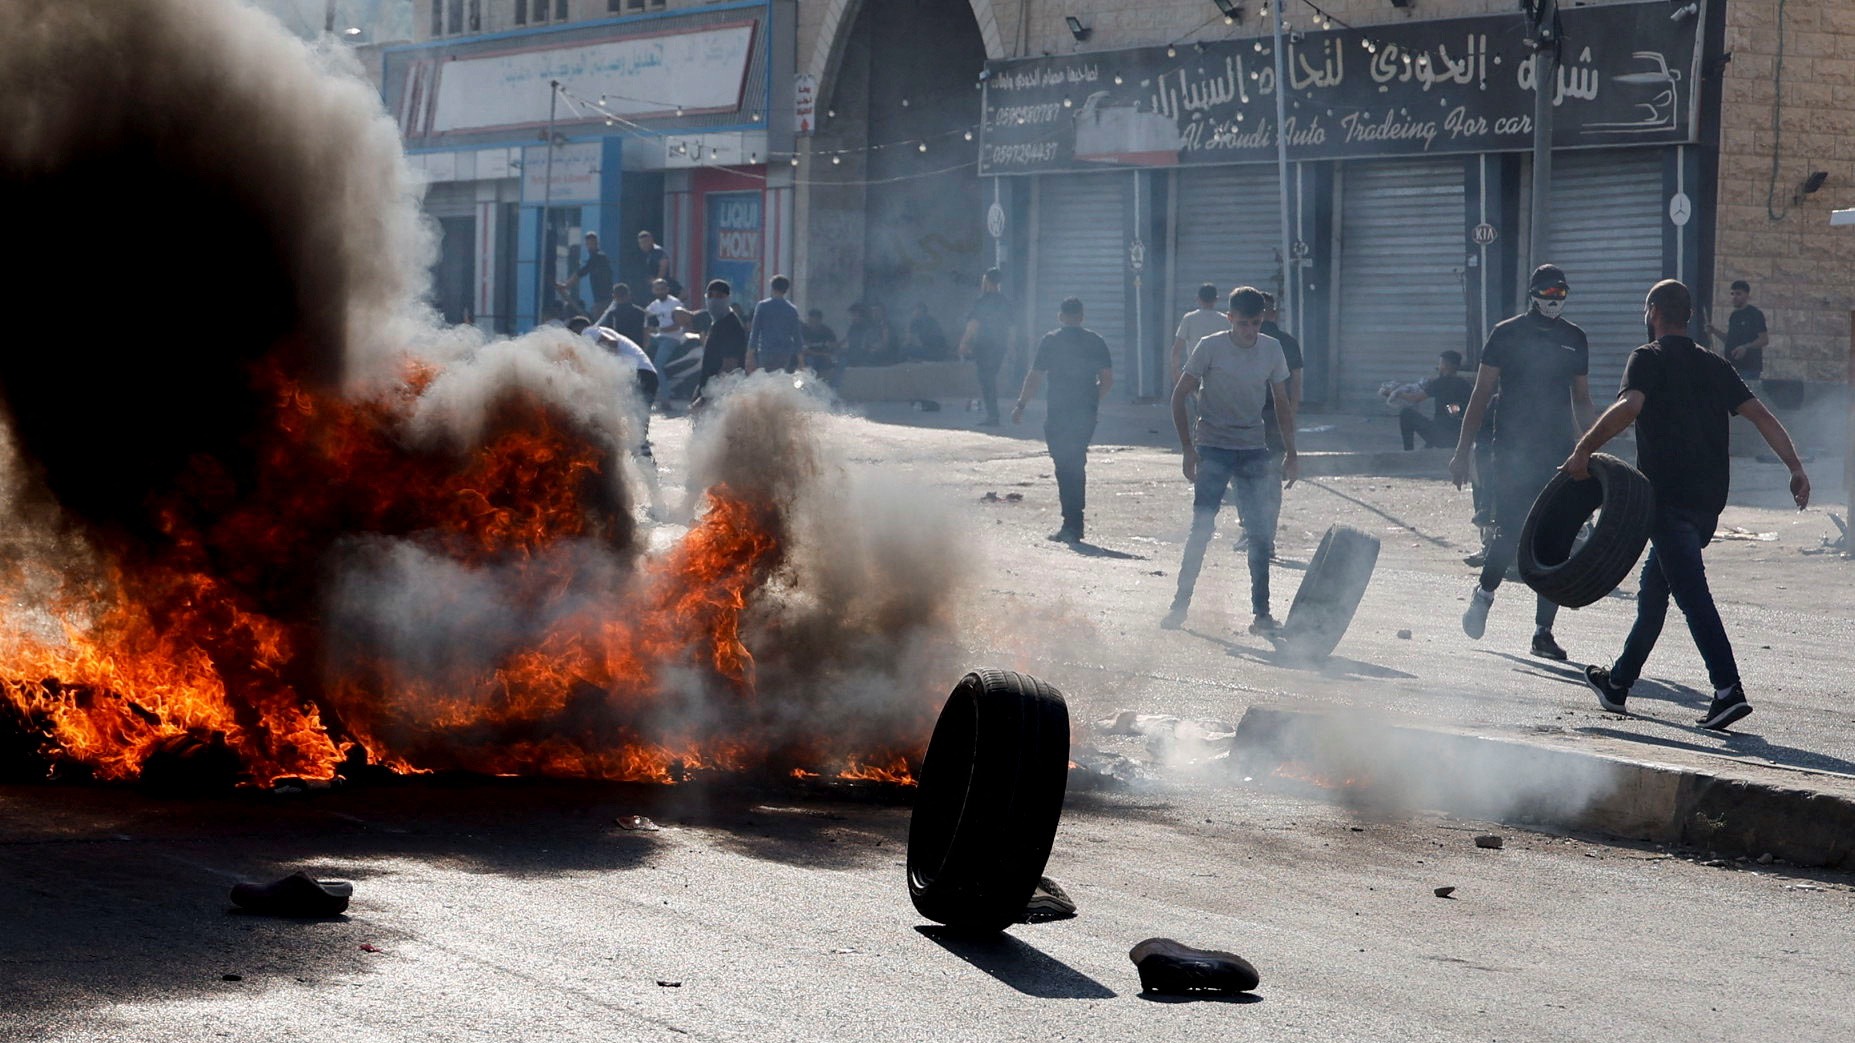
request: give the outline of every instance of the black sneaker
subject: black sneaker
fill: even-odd
[[[1196,992],[1236,993],[1253,991],[1260,983],[1259,973],[1249,961],[1230,952],[1195,948],[1171,939],[1151,938],[1140,942],[1129,951],[1130,959],[1136,964],[1143,992],[1186,994]]]
[[[1628,712],[1625,705],[1629,690],[1628,686],[1617,687],[1611,684],[1609,671],[1605,668],[1592,665],[1584,669],[1585,682],[1595,693],[1601,708],[1612,713],[1624,714]]]
[[[1163,617],[1159,624],[1162,629],[1176,630],[1182,626],[1186,618],[1189,604],[1175,602],[1171,607],[1167,615]]]
[[[1277,621],[1270,614],[1258,614],[1248,628],[1250,634],[1262,636],[1273,636],[1279,633],[1280,627]]]
[[[1486,551],[1478,551],[1470,555],[1466,556],[1463,560],[1465,565],[1478,568],[1483,566],[1486,561]]]
[[[1697,721],[1701,727],[1714,730],[1724,730],[1733,723],[1749,715],[1753,709],[1746,699],[1741,684],[1737,682],[1723,695],[1716,695],[1712,701],[1707,715]]]
[[[1532,639],[1530,649],[1531,654],[1538,657],[1559,661],[1567,660],[1567,653],[1558,645],[1551,632],[1535,633]]]
[[[1050,541],[1055,542],[1074,543],[1082,541],[1082,534],[1080,530],[1064,527],[1046,537]]]

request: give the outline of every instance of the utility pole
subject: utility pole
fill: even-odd
[[[336,10],[337,0],[327,0],[325,11],[325,32],[332,36],[335,32],[336,20]]]
[[[1292,322],[1298,319],[1298,314],[1290,314],[1292,267],[1294,263],[1291,253],[1291,220],[1289,204],[1287,145],[1285,134],[1287,104],[1286,95],[1284,32],[1283,18],[1286,0],[1274,0],[1273,34],[1274,86],[1277,119],[1276,134],[1280,220],[1280,260],[1282,280],[1278,290],[1277,308],[1285,314],[1278,317],[1278,325],[1292,329]]]
[[[1557,0],[1528,0],[1533,26],[1527,45],[1535,51],[1532,58],[1535,98],[1534,136],[1529,234],[1530,256],[1529,271],[1547,262],[1546,251],[1549,216],[1553,126],[1557,57],[1560,42],[1558,34]]]
[[[551,92],[549,114],[544,138],[546,153],[543,201],[537,224],[535,327],[541,326],[548,284],[550,258],[546,256],[550,230],[552,175],[556,113],[560,90],[559,80],[550,80]]]

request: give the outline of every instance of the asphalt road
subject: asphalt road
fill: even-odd
[[[178,802],[113,788],[0,787],[0,1040],[871,1040],[1626,1040],[1854,1038],[1851,877],[1753,865],[1704,866],[1707,856],[1503,829],[1505,850],[1475,848],[1487,826],[1423,813],[1378,820],[1229,775],[1164,772],[1140,790],[1073,793],[1048,871],[1078,900],[1082,915],[980,943],[939,934],[912,911],[902,877],[908,810],[893,800],[719,782],[670,788],[513,781]],[[1455,623],[1469,585],[1467,495],[1424,479],[1342,478],[1306,482],[1288,493],[1277,598],[1284,607],[1319,532],[1338,519],[1379,532],[1385,548],[1363,611],[1332,663],[1314,670],[1283,666],[1242,630],[1243,564],[1219,539],[1186,631],[1159,630],[1190,511],[1176,455],[1139,445],[1092,455],[1089,547],[1045,542],[1057,519],[1048,462],[1036,440],[844,420],[831,435],[852,460],[932,489],[987,563],[966,627],[977,658],[1034,672],[1063,688],[1083,724],[1122,708],[1233,721],[1254,701],[1369,708],[1499,728],[1550,725],[1826,770],[1855,767],[1855,714],[1845,706],[1851,564],[1798,553],[1830,528],[1824,516],[1736,506],[1725,520],[1779,540],[1723,543],[1708,559],[1759,710],[1734,739],[1690,728],[1704,679],[1685,635],[1671,627],[1638,719],[1601,715],[1561,668],[1526,657],[1529,599],[1503,594],[1482,644],[1463,639]],[[1149,935],[1237,951],[1259,966],[1263,986],[1246,1001],[1164,1002],[1142,996],[1126,950]],[[350,913],[328,923],[277,921],[229,913],[227,886],[300,868],[356,881]],[[1561,639],[1575,654],[1614,651],[1631,606],[1612,598],[1562,619]],[[672,487],[687,424],[670,420],[652,431]],[[635,833],[614,824],[621,814],[647,814],[666,828]],[[1021,503],[983,502],[985,491],[1024,493]]]

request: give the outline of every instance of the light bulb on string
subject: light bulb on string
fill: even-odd
[[[972,131],[968,130],[963,133],[964,140],[969,142],[973,140],[973,136]]]
[[[917,148],[920,153],[926,153],[928,150],[927,144],[925,142],[918,144]]]
[[[910,100],[907,98],[903,98],[900,102],[901,108],[906,108],[910,107]]]
[[[1117,74],[1113,81],[1115,85],[1122,85],[1124,82],[1123,77]]]
[[[679,118],[683,117],[685,113],[683,108],[679,106],[675,111],[675,115]]]
[[[1166,52],[1168,58],[1176,57],[1177,54],[1176,47],[1168,45]]]
[[[837,154],[833,154],[832,159],[833,165],[841,165],[841,156]]]
[[[832,109],[827,109],[827,118],[835,118],[835,112],[834,108],[830,108]]]
[[[795,155],[790,158],[790,165],[796,168],[800,164],[799,156]]]

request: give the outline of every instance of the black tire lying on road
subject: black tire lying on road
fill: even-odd
[[[1380,539],[1350,526],[1335,523],[1325,533],[1298,589],[1278,639],[1278,646],[1284,653],[1321,659],[1331,654],[1347,630],[1372,576],[1380,548]]]
[[[1570,609],[1586,606],[1609,594],[1627,577],[1644,551],[1654,512],[1654,494],[1648,479],[1625,461],[1607,454],[1592,454],[1589,480],[1575,481],[1562,471],[1556,474],[1539,493],[1527,517],[1519,539],[1516,562],[1522,579],[1543,597]],[[1601,508],[1591,534],[1581,545],[1576,542],[1585,522]]]
[[[1062,693],[1033,677],[1009,671],[977,670],[963,677],[944,705],[924,759],[909,831],[907,873],[910,896],[920,914],[960,931],[995,933],[1021,920],[1048,859],[1063,806],[1069,765],[1069,719]]]

